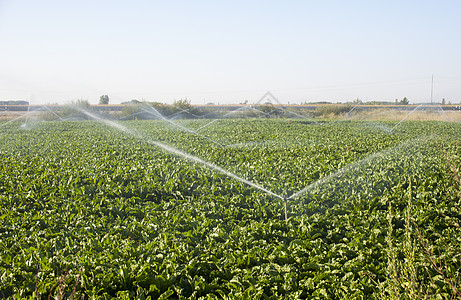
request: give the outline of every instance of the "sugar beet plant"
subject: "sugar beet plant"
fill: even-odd
[[[125,121],[118,128],[96,121],[48,122],[26,130],[13,122],[0,128],[1,141],[0,150],[0,298],[59,298],[216,299],[383,298],[406,299],[449,298],[459,295],[461,232],[460,227],[460,207],[461,126],[455,123],[406,122],[391,132],[381,129],[396,123],[339,122],[321,125],[299,120],[235,120],[229,119],[203,128],[198,135],[162,121]],[[284,220],[283,203],[280,199],[208,167],[167,152],[148,141],[157,141],[216,165],[288,199],[288,221]],[[179,123],[194,130],[206,124],[206,119]]]

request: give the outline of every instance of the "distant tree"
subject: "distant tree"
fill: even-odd
[[[409,99],[408,101],[407,97],[405,97],[399,102],[404,105],[408,105],[409,103]]]
[[[99,104],[103,104],[104,105],[109,104],[109,96],[107,95],[101,95],[100,97]]]
[[[186,110],[191,108],[191,101],[186,99],[181,99],[179,100],[174,100],[173,106]]]

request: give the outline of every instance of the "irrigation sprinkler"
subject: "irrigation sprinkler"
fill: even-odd
[[[99,116],[85,110],[81,108],[79,108],[80,111],[95,120],[102,122],[111,127],[117,129],[121,131],[129,134],[137,138],[145,140],[148,143],[156,146],[163,149],[171,154],[179,156],[185,158],[185,159],[205,166],[211,169],[233,178],[249,186],[257,189],[267,194],[275,197],[284,200],[284,208],[285,220],[287,223],[288,219],[287,204],[288,198],[277,194],[255,183],[245,179],[223,168],[213,164],[200,158],[187,153],[181,151],[175,148],[157,141],[146,139],[138,133],[133,131],[126,127],[116,122],[105,119]],[[190,132],[196,134],[193,130],[187,130]],[[295,194],[289,197],[292,198],[298,194]],[[162,118],[163,116],[155,110]]]
[[[25,119],[24,124],[21,125],[21,128],[25,128],[27,127],[27,123],[29,118],[30,110],[30,106],[31,108],[30,102],[27,109],[27,113],[25,115]]]
[[[285,221],[287,221],[287,197],[284,197],[284,205],[285,217]]]

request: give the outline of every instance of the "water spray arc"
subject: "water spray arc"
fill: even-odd
[[[125,126],[120,123],[105,118],[95,113],[82,108],[77,107],[76,110],[87,116],[89,120],[90,118],[132,136],[149,144],[157,147],[171,154],[201,165],[237,180],[244,184],[283,201],[284,215],[285,220],[288,221],[288,201],[292,201],[320,185],[351,171],[355,171],[364,164],[379,157],[383,157],[395,150],[403,147],[421,139],[421,138],[407,141],[397,145],[372,154],[359,161],[354,162],[310,184],[289,196],[288,196],[285,190],[280,194],[275,193],[258,184],[245,179],[225,169],[203,159],[185,152],[166,144],[147,137],[145,133],[140,132]],[[158,111],[153,108],[153,112],[146,109],[145,111],[156,116],[195,135],[196,131],[189,129],[164,118]],[[393,129],[399,125],[404,120],[421,106],[421,104],[405,116],[400,122],[395,125]],[[16,118],[17,119],[27,117],[27,113]],[[295,210],[292,207],[290,214]],[[294,201],[289,203],[293,206]],[[1,123],[0,127],[6,125]],[[295,202],[293,207],[297,207]]]
[[[196,134],[196,132],[190,129],[180,125],[166,118],[158,112],[159,111],[152,107],[148,107],[150,108],[142,108],[142,111],[157,117],[164,121],[173,125],[177,127],[190,133]]]
[[[144,114],[144,112],[142,111],[138,112],[136,112],[126,116],[124,116],[118,119],[121,120],[126,120],[131,118],[135,116]]]
[[[169,119],[166,118],[158,112],[159,111],[152,107],[149,108],[153,111],[151,111],[147,108],[143,108],[142,110],[147,113],[158,117],[162,120],[175,126],[183,130],[188,132],[205,139],[223,148],[225,147],[225,145],[207,137],[198,133],[199,132],[190,129],[174,122]]]
[[[146,139],[140,134],[116,122],[109,120],[105,119],[85,110],[79,107],[78,110],[94,120],[101,122],[111,127],[133,136],[137,138],[145,141],[150,144],[154,145],[162,149],[171,154],[179,156],[184,158],[190,161],[201,164],[207,167],[237,180],[247,185],[257,189],[267,194],[275,197],[281,199],[285,198],[255,183],[249,181],[233,173],[200,158],[184,152],[170,146],[154,140]]]
[[[63,121],[63,119],[54,111],[47,106],[43,106],[43,108],[44,108],[48,111],[52,113],[54,115],[61,121]]]
[[[29,120],[30,108],[31,107],[30,102],[27,109],[27,113],[25,115],[25,119],[24,124],[21,125],[22,128],[26,128],[27,126],[28,118]]]
[[[277,109],[281,110],[286,113],[289,114],[291,114],[300,118],[306,119],[310,121],[312,121],[318,125],[322,125],[322,124],[313,119],[302,115],[294,112],[292,112],[282,107],[278,107]]]
[[[352,163],[340,169],[335,172],[312,183],[295,193],[288,197],[287,200],[293,200],[306,193],[316,187],[331,180],[351,171],[375,159],[385,157],[391,153],[395,151],[399,150],[407,146],[412,145],[419,142],[424,140],[428,140],[434,138],[432,135],[428,137],[420,137],[415,139],[409,140],[392,147],[388,148],[376,153],[370,155],[361,160]]]
[[[443,114],[444,114],[446,121],[450,121],[450,119],[448,115],[444,109],[443,109],[441,105],[438,105],[438,106]]]
[[[191,109],[183,109],[179,107],[175,107],[175,108],[180,110],[181,111],[172,114],[167,117],[169,119],[171,119],[178,115],[182,113],[185,113],[190,115],[196,118],[201,118],[201,116],[195,114],[190,112]]]
[[[249,186],[259,190],[267,194],[275,197],[283,201],[285,221],[288,221],[288,201],[293,200],[317,186],[322,184],[345,173],[350,171],[355,168],[378,157],[382,157],[394,150],[405,146],[421,139],[407,141],[398,145],[373,154],[359,161],[353,163],[309,185],[288,197],[277,194],[253,182],[247,180],[223,168],[213,164],[200,158],[184,152],[163,143],[150,139],[146,139],[143,135],[128,128],[116,122],[105,119],[83,109],[79,107],[79,110],[90,118],[103,123],[111,127],[145,141],[149,144],[156,146],[171,154],[176,155],[190,161],[200,164],[243,183]]]
[[[205,114],[200,116],[201,119],[207,119],[209,115],[212,115],[216,113],[215,111],[211,111]]]
[[[348,118],[352,115],[351,114],[357,107],[358,105],[359,107],[360,103],[358,103],[350,109],[346,114]]]
[[[391,132],[397,127],[405,120],[413,113],[423,105],[424,104],[421,104],[419,105],[411,111],[403,118],[392,128],[391,128],[390,132]]]
[[[219,120],[224,118],[232,114],[244,109],[246,107],[241,107],[241,108],[234,110],[225,114],[220,118],[215,119],[204,125],[200,127],[195,130],[197,132],[204,128],[208,127],[209,126],[215,122],[219,121]]]
[[[29,121],[29,117],[32,113],[37,112],[49,111],[52,114],[58,119],[61,121],[64,121],[61,116],[60,116],[54,111],[48,107],[47,106],[43,106],[39,108],[34,110],[30,110],[30,106],[29,104],[27,112],[20,115],[12,119],[7,121],[4,123],[0,124],[0,128],[8,124],[18,120],[22,118],[25,118],[24,122],[21,126],[21,128],[26,128]]]
[[[26,116],[26,114],[22,114],[24,115],[21,115],[17,117],[5,122],[6,123],[0,124],[0,127],[2,127],[6,125],[22,118],[25,118]]]

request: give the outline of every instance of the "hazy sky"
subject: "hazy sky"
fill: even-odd
[[[283,103],[297,103],[314,101],[391,100],[406,97],[412,102],[429,102],[431,95],[431,76],[434,75],[434,101],[444,98],[455,103],[461,102],[461,1],[457,0],[323,1],[201,1],[139,1],[0,0],[0,100],[29,100],[33,103],[64,103],[79,99],[87,99],[92,103],[97,103],[101,94],[108,94],[112,104],[133,99],[171,103],[176,99],[188,99],[197,104],[209,103],[237,103],[247,100],[251,103],[258,101],[266,91],[270,91]]]

